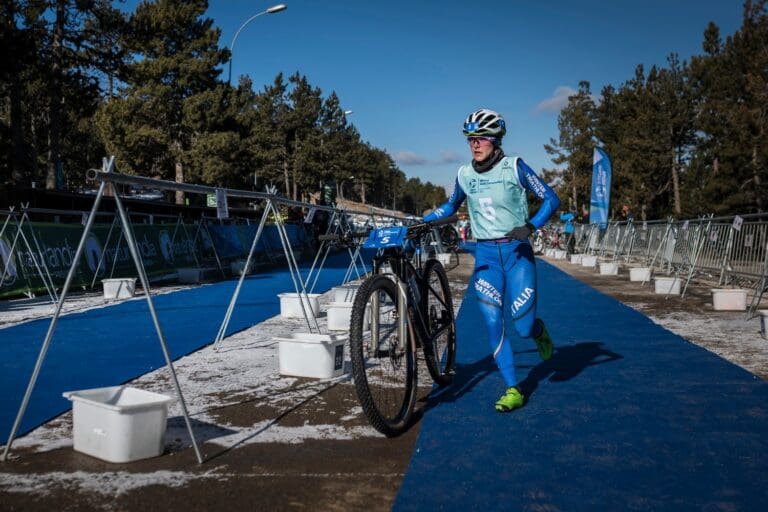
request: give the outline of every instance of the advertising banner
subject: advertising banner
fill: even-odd
[[[611,163],[607,154],[599,148],[595,148],[593,155],[593,166],[592,183],[590,205],[590,223],[599,223],[600,229],[605,229],[607,225],[610,200],[611,178]]]
[[[40,249],[27,247],[19,236],[12,254],[10,248],[16,235],[16,226],[9,227],[0,242],[0,258],[6,275],[0,286],[0,297],[17,294],[23,290],[35,291],[45,289],[38,267],[44,272],[46,267],[57,287],[62,285],[71,266],[84,226],[77,224],[63,224],[29,223],[23,229],[29,240],[32,229],[40,245]],[[94,225],[85,242],[84,252],[73,281],[72,286],[89,286],[94,276],[100,278],[136,276],[136,270],[124,237],[119,236],[119,230],[115,229],[107,242],[110,225]],[[173,240],[173,226],[135,225],[134,232],[145,269],[150,276],[174,272],[177,267],[194,265],[194,243],[179,235]]]
[[[45,288],[40,272],[48,271],[57,288],[63,286],[84,229],[82,224],[28,223],[22,228],[28,240],[32,240],[32,229],[40,247],[27,247],[22,238],[16,236],[17,226],[9,225],[0,239],[0,298],[19,295],[29,292],[44,292]],[[175,273],[178,268],[196,266],[196,259],[203,259],[212,254],[213,246],[221,259],[234,259],[246,257],[256,231],[257,225],[225,226],[209,225],[210,239],[204,229],[197,238],[197,244],[173,224],[163,225],[136,224],[133,229],[145,270],[150,277]],[[90,287],[92,281],[112,277],[135,277],[137,273],[124,237],[120,236],[120,228],[115,228],[109,237],[110,224],[94,224],[85,242],[84,252],[73,279],[72,286]],[[257,252],[262,252],[268,247],[273,251],[282,251],[276,227],[268,224],[257,247]],[[292,246],[297,247],[306,241],[303,226],[287,225],[286,229]],[[192,236],[197,227],[188,226],[187,232]]]

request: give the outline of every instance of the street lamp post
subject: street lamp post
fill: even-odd
[[[243,23],[238,29],[233,38],[229,48],[230,52],[228,79],[228,83],[231,85],[233,51],[234,45],[238,36],[243,29],[247,25],[256,18],[265,14],[271,14],[281,12],[287,8],[287,4],[277,4],[267,9],[252,16]]]

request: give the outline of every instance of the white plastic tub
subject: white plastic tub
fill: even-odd
[[[759,310],[760,324],[760,330],[761,334],[764,339],[768,339],[768,310]]]
[[[680,283],[680,279],[673,277],[655,277],[654,280],[655,292],[656,294],[673,295],[679,295],[681,290]]]
[[[138,460],[162,455],[167,421],[167,407],[174,399],[168,396],[126,386],[109,387],[67,392],[63,393],[64,397],[72,401],[73,407],[73,442],[75,450],[106,461],[118,463]]]
[[[583,254],[571,254],[569,259],[570,263],[577,265],[581,265],[583,257]]]
[[[344,345],[348,337],[347,334],[292,333],[289,337],[277,337],[273,339],[279,343],[279,371],[280,375],[324,379],[338,377],[344,373]]]
[[[630,269],[629,274],[631,282],[646,282],[650,281],[651,276],[651,272],[649,267],[635,267]]]
[[[450,264],[452,255],[451,253],[437,253],[436,255],[436,259],[444,266],[446,266]]]
[[[714,309],[718,311],[742,311],[746,310],[747,304],[747,289],[711,289]]]
[[[327,314],[327,322],[328,330],[335,331],[348,331],[350,327],[351,314],[353,305],[353,302],[333,302],[328,305]],[[367,309],[365,315],[363,328],[367,330],[370,319],[369,309]]]
[[[617,262],[601,262],[599,265],[600,275],[607,275],[614,276],[618,275],[619,266]]]
[[[585,267],[588,267],[592,268],[596,266],[597,262],[597,258],[596,256],[588,255],[583,255],[581,261],[581,265]]]
[[[349,331],[351,312],[353,304],[352,302],[334,302],[329,304],[327,312],[327,324],[328,330],[335,331]]]
[[[544,250],[544,255],[547,257],[552,257],[554,254],[555,249],[551,248],[548,248]]]
[[[111,278],[109,279],[102,279],[104,299],[119,299],[130,298],[135,295],[136,282],[137,278]]]
[[[555,250],[553,254],[554,259],[558,260],[562,260],[566,259],[567,255],[567,251],[561,250]]]
[[[281,317],[286,318],[304,318],[304,309],[308,315],[318,316],[319,311],[319,298],[320,294],[312,293],[305,295],[301,293],[304,306],[303,310],[297,293],[293,293],[283,293],[279,294]]]
[[[360,285],[354,284],[347,284],[333,288],[333,301],[338,303],[339,302],[353,302],[355,296]]]

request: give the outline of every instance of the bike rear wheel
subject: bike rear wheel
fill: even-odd
[[[416,397],[416,367],[413,335],[405,322],[404,340],[399,333],[400,314],[398,310],[398,289],[392,278],[385,275],[377,275],[366,280],[358,291],[352,308],[350,331],[350,349],[353,375],[357,394],[364,412],[371,425],[389,438],[405,432],[409,428]]]
[[[442,228],[440,232],[440,237],[443,248],[444,251],[449,252],[454,251],[458,248],[460,240],[459,234],[453,226],[448,225]]]
[[[446,273],[441,263],[437,260],[428,260],[425,266],[423,274],[422,287],[420,291],[420,313],[424,323],[425,331],[422,341],[422,345],[428,370],[434,381],[441,386],[449,384],[452,380],[456,353],[456,336],[454,312],[451,293]]]

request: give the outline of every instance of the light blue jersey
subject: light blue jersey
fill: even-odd
[[[525,189],[521,186],[516,168],[518,157],[503,157],[493,168],[483,173],[477,173],[471,164],[463,165],[458,171],[457,182],[467,196],[466,200],[471,222],[475,236],[479,239],[499,239],[516,226],[524,225],[528,219],[528,206]]]
[[[425,217],[425,222],[454,215],[466,198],[468,204],[473,232],[478,239],[494,239],[501,238],[512,229],[525,224],[528,216],[527,207],[526,190],[535,194],[542,202],[536,214],[528,221],[537,229],[544,225],[559,206],[560,202],[557,196],[520,157],[504,157],[491,169],[483,173],[477,173],[470,164],[462,166],[459,170],[453,192],[449,200]],[[481,221],[485,231],[482,236],[478,231]]]

